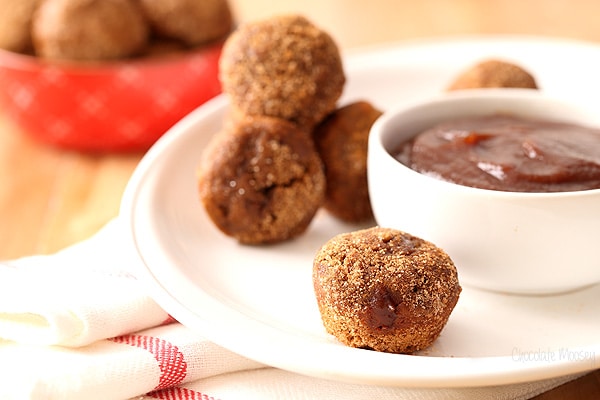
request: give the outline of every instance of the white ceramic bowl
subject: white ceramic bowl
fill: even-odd
[[[516,293],[541,294],[567,291],[600,282],[600,189],[584,191],[555,193],[525,193],[485,190],[454,184],[421,174],[400,163],[390,154],[399,144],[435,124],[450,118],[508,112],[517,115],[579,123],[583,125],[600,126],[598,117],[582,107],[549,97],[538,91],[511,89],[485,89],[459,92],[385,112],[373,125],[369,141],[368,170],[369,187],[374,214],[378,225],[400,229],[435,243],[449,254],[457,266],[461,283],[490,290]]]

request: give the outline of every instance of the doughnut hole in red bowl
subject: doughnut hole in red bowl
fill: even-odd
[[[67,149],[92,152],[120,152],[146,150],[175,123],[194,109],[221,92],[218,76],[218,63],[223,43],[221,42],[174,54],[119,61],[88,63],[50,62],[34,57],[0,50],[0,112],[11,117],[22,130],[43,142]]]

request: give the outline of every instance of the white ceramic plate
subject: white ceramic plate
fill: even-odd
[[[122,214],[129,224],[135,246],[146,267],[139,274],[163,308],[181,322],[228,349],[269,365],[309,375],[354,382],[409,387],[446,387],[496,385],[543,379],[600,368],[600,286],[558,296],[524,297],[485,292],[465,287],[459,302],[442,334],[430,349],[417,355],[395,355],[345,347],[324,332],[313,294],[311,275],[313,254],[324,242],[337,233],[359,228],[338,222],[323,212],[319,213],[309,229],[302,237],[288,243],[262,247],[242,246],[219,232],[207,218],[197,198],[195,172],[201,152],[211,136],[220,129],[227,102],[222,96],[195,111],[170,130],[147,154],[134,174],[123,198]],[[381,109],[440,93],[460,70],[483,58],[500,57],[517,62],[534,73],[540,86],[547,92],[597,105],[600,92],[600,47],[581,43],[530,38],[469,38],[411,43],[352,54],[345,58],[348,81],[342,103],[365,98]]]

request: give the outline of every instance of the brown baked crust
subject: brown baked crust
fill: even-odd
[[[347,222],[362,222],[371,220],[373,216],[369,196],[367,180],[367,155],[369,131],[374,122],[383,113],[365,101],[357,101],[338,109],[328,116],[315,130],[313,135],[317,149],[324,163],[327,182],[327,188],[324,206],[331,214]]]
[[[198,173],[198,183],[200,198],[210,218],[221,231],[245,244],[256,244],[280,242],[297,236],[305,231],[317,211],[322,204],[325,192],[325,179],[322,163],[308,133],[301,130],[294,124],[288,121],[269,117],[248,117],[242,118],[238,116],[225,126],[223,131],[216,136],[205,150]]]
[[[149,27],[136,2],[129,0],[44,0],[39,6],[33,17],[32,28],[32,35],[34,47],[37,55],[47,58],[56,59],[81,60],[93,60],[125,58],[139,54],[144,50],[149,38]]]
[[[148,0],[138,0],[141,7],[153,30],[160,37],[180,40],[189,46],[195,46],[225,37],[232,29],[233,25],[232,13],[227,0]]]
[[[337,46],[330,35],[316,27],[304,17],[295,15],[286,15],[241,25],[226,41],[220,61],[220,78],[224,91],[230,98],[231,102],[244,113],[250,115],[265,115],[290,120],[307,129],[311,129],[336,107],[336,103],[343,90],[345,79],[341,58]]]
[[[338,235],[322,246],[315,256],[313,267],[313,284],[318,305],[326,330],[344,344],[354,347],[394,353],[410,353],[427,348],[438,337],[458,300],[461,289],[454,264],[446,253],[431,243],[403,232],[380,227],[366,229]]]
[[[518,65],[501,60],[489,59],[476,64],[461,73],[448,87],[448,91],[479,88],[521,88],[538,89],[537,84],[534,77],[527,71]]]

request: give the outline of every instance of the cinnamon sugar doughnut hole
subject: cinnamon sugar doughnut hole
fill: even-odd
[[[329,333],[348,346],[392,353],[410,353],[427,348],[438,338],[459,298],[461,290],[455,266],[447,254],[430,242],[397,230],[380,227],[375,227],[334,236],[315,255],[313,266],[313,278],[314,290],[324,326]]]
[[[373,219],[368,189],[367,172],[367,161],[368,139],[370,128],[382,112],[366,101],[358,101],[339,108],[329,115],[318,125],[313,134],[317,149],[324,163],[327,182],[326,198],[323,207],[334,216],[346,222],[365,222]]]
[[[198,185],[200,198],[209,217],[222,232],[245,244],[262,244],[280,242],[298,236],[306,230],[323,201],[326,183],[321,160],[308,133],[289,121],[270,117],[237,115],[237,118],[228,121],[221,132],[216,135],[204,151],[198,173]]]
[[[187,45],[192,47],[225,37],[231,30],[233,26],[233,15],[227,0],[137,0],[140,6],[154,32],[161,37],[179,40]]]
[[[331,36],[314,25],[304,17],[296,15],[284,15],[242,25],[226,40],[220,62],[220,78],[224,91],[229,97],[233,105],[247,115],[263,115],[285,119],[296,123],[305,129],[311,129],[336,107],[336,103],[342,93],[345,82],[345,77],[338,48]]]
[[[453,82],[448,86],[448,91],[479,88],[516,88],[537,89],[538,87],[535,78],[525,69],[513,63],[493,59],[489,59],[476,64],[459,74]]]
[[[0,3],[0,48],[15,52],[26,53],[32,52],[31,26],[33,14],[40,0],[2,0]]]
[[[147,45],[150,33],[149,24],[143,16],[136,2],[129,0],[46,0],[41,2],[33,16],[32,27],[32,40],[37,55],[45,58],[67,60],[92,60],[121,59],[141,54]]]

